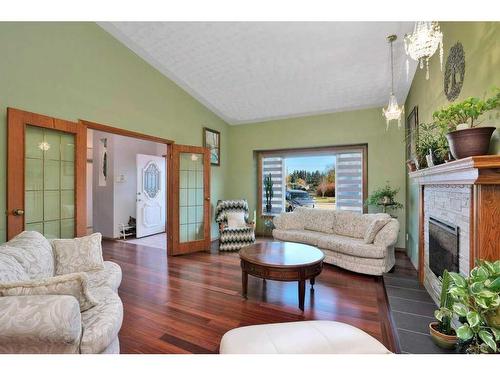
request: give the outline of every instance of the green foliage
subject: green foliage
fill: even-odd
[[[439,322],[437,330],[447,335],[453,335],[454,331],[451,326],[451,323],[453,315],[453,300],[449,292],[450,285],[451,281],[451,277],[447,270],[444,270],[442,278],[442,286],[440,300],[440,308],[434,312],[434,315]]]
[[[455,103],[441,109],[433,113],[433,119],[435,124],[442,128],[447,129],[447,131],[454,131],[459,124],[465,123],[469,125],[469,127],[474,127],[480,125],[476,121],[480,116],[489,111],[496,109],[500,107],[500,88],[495,88],[495,95],[487,99],[481,99],[474,97],[470,97],[461,102]]]
[[[395,200],[395,197],[399,191],[399,188],[393,188],[389,185],[388,181],[385,186],[377,189],[372,192],[369,196],[364,205],[371,206],[375,206],[382,207],[384,213],[387,207],[394,209],[399,209],[403,208],[403,205]]]
[[[458,317],[462,325],[456,330],[458,336],[462,343],[466,345],[466,351],[470,353],[499,353],[500,337],[500,330],[496,327],[490,324],[490,316],[497,316],[500,306],[500,259],[494,262],[482,261],[478,261],[478,265],[470,272],[470,276],[466,278],[456,273],[449,272],[451,278],[449,290],[449,294],[452,298],[454,302],[452,308],[453,313]]]
[[[264,183],[266,202],[266,207],[271,207],[271,203],[273,196],[273,185],[272,176],[270,172],[268,175],[264,177]]]
[[[428,155],[430,150],[432,150],[434,162],[435,165],[442,164],[447,159],[449,150],[447,140],[445,135],[446,133],[446,129],[435,124],[420,124],[418,130],[418,140],[416,146],[416,152],[419,168],[423,168],[427,167],[426,155]]]

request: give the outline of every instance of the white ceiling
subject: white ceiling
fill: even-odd
[[[400,104],[405,101],[417,64],[411,60],[408,77],[406,71],[406,57],[402,41],[404,34],[413,31],[413,22],[106,22],[98,24],[157,69],[171,79],[230,124],[248,123],[273,119],[386,106],[390,89],[390,55],[386,36],[396,34],[398,38],[394,45],[395,71],[395,93]]]

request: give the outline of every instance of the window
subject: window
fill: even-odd
[[[367,164],[367,145],[325,147],[306,149],[294,149],[271,151],[257,151],[258,157],[259,205],[258,210],[263,216],[274,216],[286,211],[293,211],[297,206],[364,212],[364,207],[363,203],[366,198],[367,178],[366,168]]]

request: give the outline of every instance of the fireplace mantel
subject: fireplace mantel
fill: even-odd
[[[479,259],[496,260],[500,259],[500,155],[486,155],[466,158],[409,173],[410,181],[419,185],[419,277],[421,284],[425,277],[424,262],[425,236],[424,238],[425,219],[428,209],[439,210],[445,211],[447,207],[436,205],[426,209],[426,194],[437,188],[445,192],[444,198],[448,199],[446,204],[459,206],[461,202],[465,206],[456,216],[457,220],[463,220],[467,223],[469,260],[469,271],[474,265],[475,260]],[[456,189],[465,189],[469,192],[468,198],[460,198],[460,194],[455,194]]]
[[[500,184],[500,155],[486,155],[482,156],[470,157],[431,167],[409,173],[409,177],[415,182],[421,185],[436,184],[461,184],[465,185],[488,184]]]

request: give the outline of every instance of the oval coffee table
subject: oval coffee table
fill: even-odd
[[[325,256],[322,251],[315,247],[303,244],[288,242],[269,241],[257,243],[242,248],[239,253],[241,261],[242,275],[242,292],[245,299],[247,295],[248,274],[265,280],[288,281],[298,281],[298,288],[299,308],[304,311],[305,286],[305,282],[309,279],[311,283],[311,289],[313,290],[315,279],[322,271]]]

